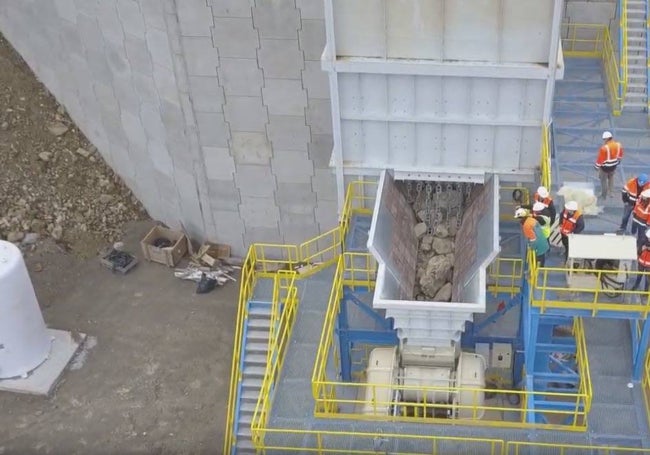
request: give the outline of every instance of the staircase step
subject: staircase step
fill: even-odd
[[[254,353],[265,354],[268,350],[268,343],[252,342],[247,342],[245,348],[245,352],[248,353]],[[268,333],[266,333],[267,337],[268,339]],[[250,336],[250,331],[249,334]]]
[[[254,390],[257,396],[262,383],[262,378],[255,377],[245,376],[242,382],[242,388],[248,390]]]
[[[244,361],[246,366],[247,365],[262,365],[262,366],[266,365],[267,360],[267,356],[264,354],[249,354],[251,355],[246,355]]]
[[[253,414],[249,413],[240,413],[239,420],[239,425],[241,426],[245,426],[250,427],[251,421],[252,423]]]
[[[247,333],[247,341],[252,342],[263,344],[267,344],[269,337],[269,327],[265,328],[267,329],[261,328],[254,329],[249,329]]]
[[[628,92],[627,95],[628,98],[641,99],[646,99],[646,93],[638,92]]]
[[[628,52],[641,52],[645,53],[646,51],[646,50],[645,46],[634,46],[628,45]]]
[[[248,390],[243,390],[241,396],[241,401],[242,403],[246,402],[251,403],[254,405],[256,404],[259,396],[259,389],[257,390],[250,389]]]
[[[240,425],[237,432],[237,438],[246,438],[251,439],[252,436],[250,426],[241,428],[243,427]]]
[[[240,412],[245,413],[243,412],[253,413],[255,412],[256,404],[256,402],[250,401],[243,401],[240,405]]]
[[[254,319],[249,319],[249,321],[248,325],[250,328],[259,329],[270,329],[270,325],[271,323],[269,319],[256,318]]]
[[[236,445],[238,450],[237,451],[238,454],[243,453],[255,453],[255,448],[253,444],[251,439],[243,439],[240,441],[238,440]]]
[[[254,378],[261,381],[261,378],[263,378],[266,371],[266,367],[258,366],[249,366],[244,368],[243,372],[245,377],[253,379]]]
[[[270,305],[267,307],[257,307],[257,306],[249,309],[249,318],[256,317],[269,317],[271,314],[271,307]]]

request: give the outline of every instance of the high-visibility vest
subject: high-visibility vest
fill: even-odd
[[[600,168],[606,171],[615,169],[623,157],[623,150],[621,144],[612,140],[604,144],[600,149],[596,163],[596,167]]]
[[[646,268],[650,268],[650,250],[647,246],[643,246],[642,249],[641,253],[639,254],[638,261],[640,265]]]
[[[650,187],[650,183],[646,183],[644,186],[639,185],[638,178],[635,177],[628,180],[623,189],[623,193],[627,194],[628,198],[631,203],[635,203],[643,190]]]
[[[544,237],[548,239],[550,237],[551,233],[550,217],[544,215],[538,214],[537,214],[533,216],[541,218],[546,222],[542,225],[540,222],[540,227]]]
[[[560,230],[563,235],[567,235],[573,232],[575,229],[578,219],[582,216],[579,210],[574,212],[573,216],[569,217],[567,210],[564,210],[561,215],[561,221]]]
[[[532,199],[536,202],[542,202],[547,209],[552,202],[553,201],[552,198],[549,197],[543,198],[542,199],[536,191]]]
[[[645,227],[650,217],[650,201],[641,202],[643,201],[640,197],[635,204],[633,211],[633,221],[638,224]]]

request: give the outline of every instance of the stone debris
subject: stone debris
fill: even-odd
[[[10,232],[7,236],[7,241],[9,242],[16,243],[21,241],[24,237],[24,233],[22,232]]]
[[[83,148],[79,147],[78,149],[77,147],[76,153],[85,158],[88,158],[91,154],[91,152]]]
[[[64,124],[61,122],[52,122],[47,125],[47,130],[52,134],[55,136],[61,136],[67,132],[69,128]]]
[[[41,161],[46,162],[50,161],[51,157],[52,157],[52,153],[48,152],[40,152],[38,155],[38,157]]]

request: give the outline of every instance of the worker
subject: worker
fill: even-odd
[[[645,235],[647,229],[650,222],[650,189],[644,189],[637,199],[632,212],[633,224],[636,224],[637,244],[637,250],[639,250],[644,243],[646,238]],[[631,228],[635,230],[635,227]]]
[[[536,257],[537,266],[544,267],[545,263],[546,254],[549,250],[550,246],[547,240],[544,236],[540,225],[528,210],[520,207],[521,208],[516,209],[514,217],[520,220],[523,234],[528,241],[528,244],[534,252]]]
[[[650,272],[650,229],[645,234],[645,240],[638,253],[638,272]],[[650,285],[650,276],[641,274],[638,274],[635,283],[631,289],[634,290],[638,289],[639,285],[640,285],[643,278],[645,278],[645,286],[644,291],[648,292]]]
[[[550,246],[551,224],[551,219],[548,213],[548,206],[542,202],[538,201],[533,204],[532,209],[532,215],[535,220],[539,223],[544,237],[546,238]]]
[[[620,162],[623,157],[623,148],[620,143],[613,140],[612,132],[606,131],[602,133],[603,144],[599,150],[595,166],[598,171],[601,185],[601,197],[604,199],[609,196],[613,196],[613,187],[615,171]]]
[[[622,198],[624,205],[624,211],[620,227],[618,233],[622,234],[626,231],[629,219],[634,209],[635,204],[640,196],[641,192],[646,189],[650,188],[650,183],[647,174],[643,173],[634,178],[629,179],[623,188],[622,193]],[[636,234],[638,224],[633,222],[631,228],[631,233]]]
[[[584,229],[585,225],[583,216],[578,209],[578,205],[576,201],[567,201],[560,216],[560,224],[561,240],[564,247],[564,255],[565,263],[568,258],[569,243],[568,234],[580,234]]]
[[[533,204],[523,205],[521,207],[532,211],[534,203],[539,202],[543,204],[545,208],[544,214],[550,218],[550,225],[552,226],[555,221],[557,214],[555,206],[553,200],[550,196],[549,192],[546,187],[542,186],[538,186],[537,190],[533,196]]]

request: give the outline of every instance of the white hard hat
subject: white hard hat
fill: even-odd
[[[640,196],[643,198],[650,198],[650,189],[645,189],[647,190],[642,191]]]
[[[517,208],[514,215],[514,218],[523,218],[527,216],[528,215],[528,211],[526,209],[522,208]]]
[[[565,209],[569,211],[577,211],[578,209],[578,205],[576,201],[568,201],[565,205]]]
[[[540,212],[547,208],[546,207],[543,203],[538,201],[533,204],[532,209],[535,212]]]
[[[545,198],[549,197],[549,193],[546,187],[542,186],[539,186],[537,189],[537,193],[540,197]]]
[[[602,139],[609,139],[613,137],[612,133],[609,131],[604,131],[602,135]]]

